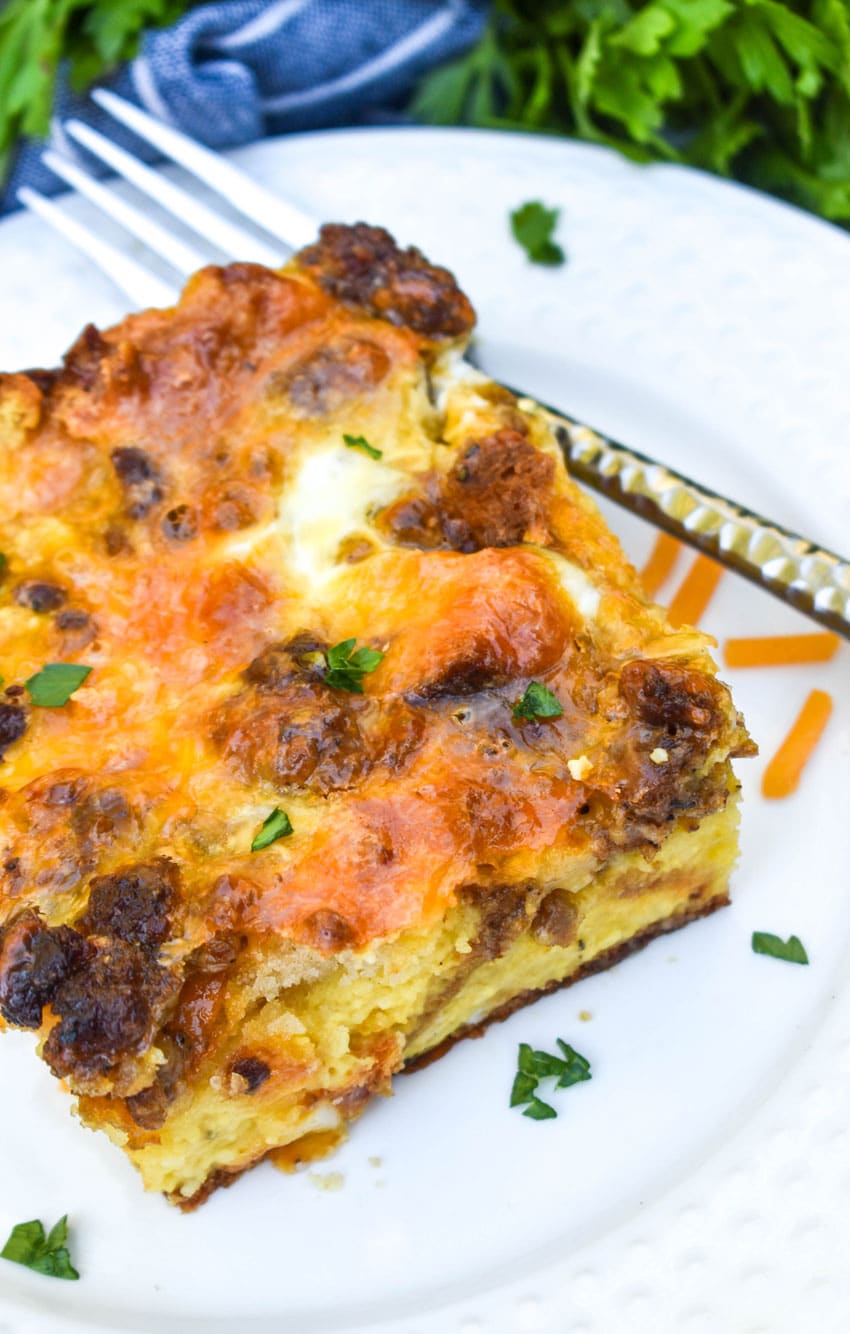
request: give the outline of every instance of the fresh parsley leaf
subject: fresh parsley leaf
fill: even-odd
[[[264,849],[278,839],[289,836],[293,833],[293,827],[287,814],[277,806],[264,821],[251,843],[251,851],[255,852]]]
[[[532,1056],[534,1072],[538,1079],[559,1076],[563,1068],[563,1062],[557,1057],[542,1051],[533,1051]]]
[[[438,68],[423,82],[415,95],[412,108],[415,115],[431,123],[446,125],[474,116],[474,123],[496,128],[503,122],[499,115],[500,105],[520,92],[517,76],[509,56],[502,49],[495,22],[486,26],[480,42],[467,56]]]
[[[592,1079],[589,1061],[561,1039],[557,1039],[557,1043],[564,1056],[558,1076],[557,1087],[565,1088],[577,1083]]]
[[[345,445],[352,448],[358,448],[374,459],[381,459],[383,451],[371,445],[363,435],[355,436],[344,433],[343,438]]]
[[[624,49],[646,56],[655,55],[661,48],[663,39],[673,32],[677,26],[675,18],[668,10],[655,3],[650,3],[637,12],[611,40]]]
[[[327,668],[324,679],[329,686],[355,693],[363,693],[362,678],[376,669],[385,656],[382,652],[365,647],[355,650],[356,638],[350,638],[330,648],[327,653]]]
[[[518,1056],[518,1070],[523,1073],[529,1076],[535,1076],[536,1074],[534,1063],[534,1052],[530,1045],[524,1043],[519,1045]]]
[[[567,1088],[574,1084],[591,1079],[590,1062],[562,1039],[556,1039],[561,1056],[534,1049],[528,1044],[520,1044],[517,1061],[518,1070],[512,1086],[510,1101],[510,1107],[524,1106],[523,1114],[537,1120],[554,1118],[557,1114],[553,1107],[539,1098],[536,1092],[541,1079],[555,1079],[555,1088]]]
[[[532,1075],[518,1071],[513,1084],[510,1101],[510,1107],[523,1105],[532,1101],[537,1087],[537,1079]]]
[[[553,718],[560,717],[563,713],[563,709],[554,693],[541,683],[532,680],[527,687],[521,699],[513,708],[513,717],[530,719],[537,718]]]
[[[72,1280],[79,1279],[79,1274],[72,1264],[67,1246],[67,1214],[58,1221],[46,1237],[42,1221],[34,1220],[16,1225],[13,1229],[0,1254],[2,1258],[21,1264],[39,1273],[58,1278]]]
[[[557,208],[547,209],[540,201],[530,201],[515,209],[510,215],[511,229],[514,237],[525,250],[530,261],[547,266],[557,266],[564,263],[565,255],[560,246],[552,240],[560,212]]]
[[[807,965],[809,961],[805,948],[799,938],[795,935],[791,935],[787,941],[783,941],[780,937],[770,933],[760,932],[754,932],[752,936],[752,949],[754,953],[766,955],[786,961],[803,965]]]
[[[72,695],[83,683],[92,671],[91,667],[78,664],[51,663],[46,665],[24,683],[30,695],[31,701],[34,705],[44,707],[60,707],[66,704]]]
[[[552,1119],[557,1117],[557,1113],[553,1107],[534,1096],[530,1100],[528,1104],[523,1111],[523,1115],[536,1120]]]

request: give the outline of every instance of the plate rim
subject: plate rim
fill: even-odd
[[[698,179],[703,186],[727,191],[743,198],[758,211],[766,206],[771,212],[778,209],[792,225],[815,223],[820,234],[841,238],[841,246],[848,245],[847,257],[850,257],[850,236],[834,224],[810,214],[796,205],[762,193],[750,186],[677,164],[658,163],[637,164],[621,157],[606,147],[573,140],[557,140],[528,133],[490,130],[467,127],[455,129],[427,126],[352,126],[270,137],[230,151],[225,155],[238,159],[241,152],[261,150],[274,150],[294,143],[360,137],[371,139],[406,136],[447,138],[461,136],[477,140],[503,141],[508,138],[526,145],[530,142],[548,154],[551,149],[557,154],[563,151],[588,159],[613,159],[624,168],[645,173],[672,173]],[[446,1302],[429,1304],[428,1312],[445,1313],[458,1303],[454,1295]],[[396,1317],[391,1315],[384,1317],[369,1317],[369,1321],[379,1326]],[[356,1328],[347,1321],[344,1326],[331,1326],[321,1323],[309,1326],[316,1328]],[[542,1263],[543,1269],[558,1268],[562,1262],[547,1260]],[[0,224],[14,221],[19,215],[11,214],[0,220]],[[261,1323],[252,1323],[250,1328],[262,1328]],[[542,1265],[533,1264],[533,1272],[537,1272]],[[681,1183],[677,1179],[672,1188]]]

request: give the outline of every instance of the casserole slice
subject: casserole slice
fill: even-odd
[[[458,1038],[724,904],[737,847],[737,784],[729,761],[753,748],[698,631],[671,629],[591,502],[572,482],[544,417],[463,362],[474,313],[452,277],[378,228],[330,226],[281,273],[242,263],[199,271],[174,309],[137,313],[104,333],[88,326],[57,370],[5,375],[0,382],[0,534],[6,559],[0,601],[3,695],[0,704],[0,1013],[7,1024],[37,1032],[42,1058],[73,1093],[83,1123],[106,1131],[139,1169],[146,1187],[189,1209],[268,1154],[287,1166],[327,1153],[398,1070],[431,1060]]]

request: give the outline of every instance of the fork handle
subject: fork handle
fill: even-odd
[[[543,409],[563,450],[570,473],[578,480],[726,566],[843,637],[850,639],[850,562],[738,504],[715,493],[671,469],[568,418],[549,406],[536,404],[517,390],[520,400]]]

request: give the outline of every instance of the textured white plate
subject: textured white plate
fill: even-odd
[[[596,1334],[845,1332],[850,1290],[850,991],[846,963],[850,918],[850,654],[823,666],[726,673],[763,755],[739,766],[745,788],[743,851],[731,909],[662,941],[608,973],[547,999],[399,1085],[356,1126],[346,1149],[316,1174],[343,1173],[339,1191],[264,1166],[187,1218],[146,1195],[116,1148],[72,1123],[67,1103],[21,1034],[0,1040],[0,1235],[21,1219],[71,1213],[80,1284],[58,1283],[0,1264],[1,1334],[60,1330],[309,1331],[378,1327],[402,1334]],[[846,301],[850,240],[836,230],[743,190],[672,168],[638,169],[600,150],[565,143],[466,132],[382,131],[326,134],[258,145],[235,156],[248,169],[328,218],[377,220],[455,269],[481,313],[481,357],[493,371],[833,547],[847,546],[850,509],[850,337]],[[91,268],[28,216],[0,226],[0,366],[51,364],[88,318],[103,324],[121,316],[123,302]],[[549,1048],[562,1035],[593,1061],[593,1081],[559,1095],[557,1121],[535,1124],[506,1107],[519,1040]],[[769,804],[758,795],[762,769],[813,685],[832,691],[837,706],[826,734],[793,799]],[[727,574],[704,621],[717,636],[812,628],[766,596]],[[560,206],[568,264],[558,271],[531,267],[508,235],[507,211],[530,197]],[[811,954],[808,970],[751,954],[752,929],[800,934]],[[639,564],[654,534],[611,508],[606,511]],[[682,558],[666,594],[687,568]]]

